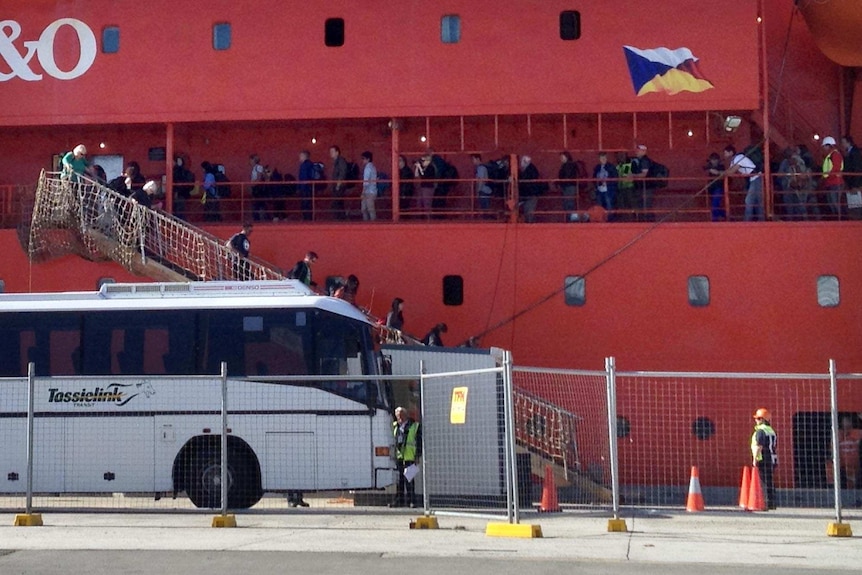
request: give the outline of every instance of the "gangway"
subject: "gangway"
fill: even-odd
[[[282,271],[274,265],[259,259],[243,257],[217,237],[181,219],[161,211],[148,208],[88,177],[76,174],[71,177],[61,173],[41,171],[29,219],[25,210],[20,240],[31,261],[37,262],[67,255],[76,255],[92,261],[112,260],[134,274],[162,282],[276,280],[287,279]],[[403,332],[386,328],[366,310],[362,310],[371,322],[379,325],[379,337],[386,342],[418,344],[418,340]]]
[[[85,176],[75,175],[70,177],[57,172],[42,171],[36,189],[29,226],[22,235],[22,241],[26,239],[25,249],[33,262],[71,254],[75,254],[93,261],[113,260],[132,273],[160,281],[187,281],[284,279],[284,274],[276,267],[260,260],[242,257],[218,238],[182,220],[164,212],[148,208]]]

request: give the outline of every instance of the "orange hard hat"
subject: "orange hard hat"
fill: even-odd
[[[768,409],[764,408],[758,408],[752,417],[756,419],[761,418],[770,421],[771,419],[771,415]]]

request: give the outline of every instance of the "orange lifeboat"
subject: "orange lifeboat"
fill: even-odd
[[[862,0],[798,0],[798,6],[819,49],[830,59],[840,65],[848,67],[862,67],[862,39],[859,34],[862,29]]]

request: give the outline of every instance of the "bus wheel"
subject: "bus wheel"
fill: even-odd
[[[201,508],[216,508],[221,507],[221,485],[222,481],[220,457],[217,452],[206,450],[196,450],[190,459],[190,469],[188,475],[188,482],[186,490],[190,499],[195,506]],[[228,492],[228,501],[229,507],[231,501],[230,492],[234,479],[230,463],[227,470]]]
[[[214,450],[204,449],[195,451],[190,460],[190,467],[186,491],[193,504],[200,508],[221,508],[222,469],[219,453]],[[260,476],[255,459],[247,450],[231,446],[228,451],[227,488],[228,494],[228,507],[234,509],[248,508],[257,503],[262,496]]]

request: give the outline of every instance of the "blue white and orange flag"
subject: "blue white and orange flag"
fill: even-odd
[[[630,46],[623,46],[634,89],[637,96],[653,92],[674,95],[682,91],[701,92],[713,88],[713,84],[704,78],[697,65],[698,58],[693,55],[690,49],[684,47],[673,50],[663,47],[651,49],[641,49]]]

